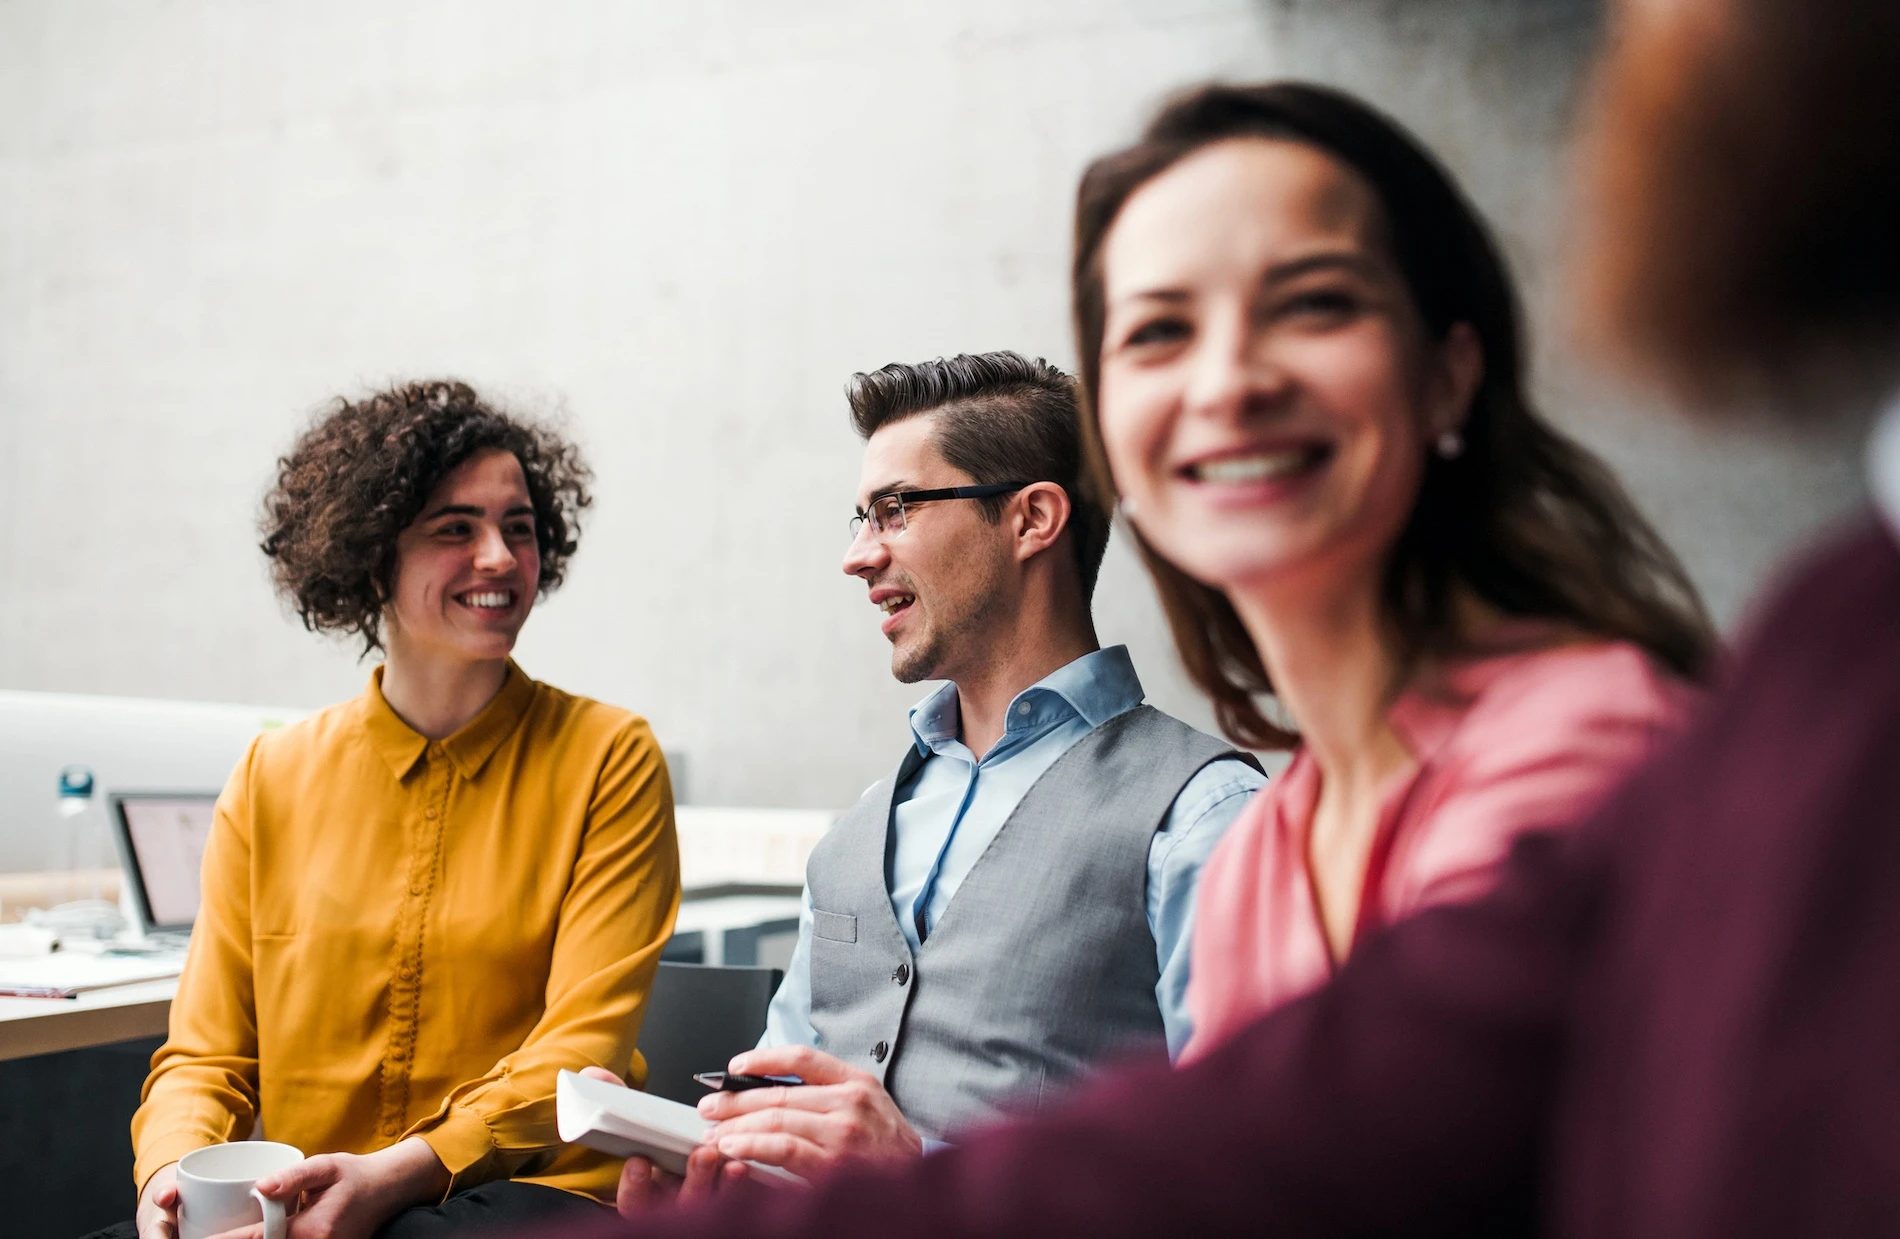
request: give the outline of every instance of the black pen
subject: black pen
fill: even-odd
[[[693,1078],[708,1089],[725,1092],[739,1092],[757,1088],[779,1086],[786,1087],[801,1086],[806,1082],[794,1075],[753,1075],[723,1072],[696,1073]]]

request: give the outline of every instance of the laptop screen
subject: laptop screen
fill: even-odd
[[[187,929],[194,922],[200,900],[200,867],[212,824],[216,796],[211,794],[121,794],[113,797],[126,875],[148,930]]]

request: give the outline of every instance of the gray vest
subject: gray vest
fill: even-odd
[[[894,774],[876,785],[832,827],[810,856],[807,878],[814,914],[811,962],[811,1022],[828,1052],[879,1077],[919,1133],[936,1139],[1000,1112],[1035,1108],[1089,1065],[1112,1053],[1164,1049],[1163,1026],[1156,998],[1157,950],[1146,915],[1147,863],[1152,839],[1182,788],[1202,767],[1225,756],[1251,757],[1150,707],[1141,706],[1106,721],[1071,747],[1034,783],[959,887],[919,952],[914,957],[893,913],[886,877],[893,793],[923,762],[913,745]]]

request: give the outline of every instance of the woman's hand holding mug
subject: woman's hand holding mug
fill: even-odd
[[[160,1169],[149,1178],[141,1193],[135,1216],[135,1225],[139,1239],[177,1239],[177,1223],[176,1210],[178,1195],[175,1183],[177,1166],[175,1162]]]
[[[199,1148],[151,1176],[142,1194],[136,1221],[140,1239],[208,1239],[234,1231],[247,1231],[263,1239],[287,1239],[286,1206],[258,1190],[257,1181],[304,1160],[301,1151],[289,1145],[265,1141],[242,1141]]]
[[[341,1153],[314,1156],[259,1179],[257,1188],[264,1196],[288,1208],[303,1202],[295,1224],[295,1239],[368,1239],[388,1220],[411,1206],[437,1202],[449,1189],[451,1176],[425,1141],[414,1137],[373,1153],[361,1155]],[[215,1239],[278,1239],[254,1227]]]

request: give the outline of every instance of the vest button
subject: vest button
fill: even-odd
[[[881,1063],[885,1061],[889,1051],[888,1043],[884,1041],[880,1041],[871,1049],[872,1056],[876,1062]]]
[[[901,987],[907,984],[910,974],[910,970],[907,964],[901,962],[892,973],[892,980]]]

